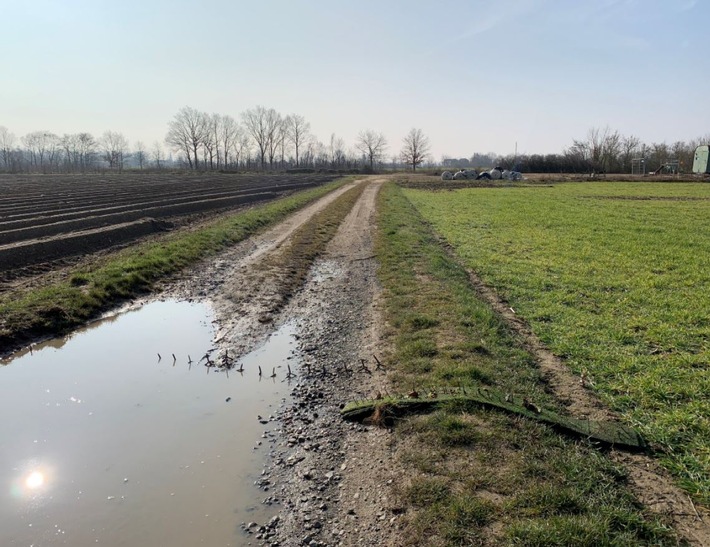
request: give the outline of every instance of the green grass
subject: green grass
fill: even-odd
[[[588,443],[561,436],[549,427],[529,419],[492,410],[452,405],[428,415],[414,416],[397,422],[398,459],[408,471],[407,482],[399,486],[398,499],[406,511],[404,536],[411,545],[504,545],[508,544],[607,545],[675,544],[676,539],[664,524],[645,512],[629,491],[625,471]],[[378,232],[376,250],[379,261],[388,338],[393,348],[386,362],[395,391],[405,393],[413,388],[421,393],[447,386],[468,387],[486,385],[527,398],[545,409],[563,411],[557,401],[545,390],[534,361],[499,317],[478,298],[465,270],[447,254],[430,228],[396,185],[384,185],[378,199]]]
[[[710,186],[704,184],[604,183],[562,184],[546,188],[475,189],[450,192],[404,191],[418,210],[454,248],[468,268],[473,269],[531,324],[538,336],[577,373],[589,373],[601,398],[664,450],[660,460],[697,501],[710,505],[710,311]]]
[[[178,231],[159,240],[136,245],[115,254],[86,269],[78,269],[65,281],[21,292],[14,291],[4,294],[0,300],[0,352],[33,337],[60,333],[77,326],[122,301],[151,291],[157,282],[252,235],[284,218],[289,214],[344,184],[346,180],[342,179],[330,184],[311,189],[219,219],[193,231]]]

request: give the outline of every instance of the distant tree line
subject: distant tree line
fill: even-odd
[[[245,169],[250,170],[319,169],[351,170],[364,167],[373,170],[381,163],[387,144],[383,135],[367,129],[359,134],[354,148],[347,148],[343,139],[332,133],[327,143],[320,142],[311,132],[310,124],[302,115],[296,114],[283,115],[272,108],[257,106],[241,113],[238,120],[229,115],[203,112],[187,106],[179,110],[169,123],[165,142],[183,167],[193,170]]]
[[[107,169],[120,172],[127,167],[143,169],[148,167],[165,168],[166,160],[164,149],[157,141],[149,152],[141,141],[137,141],[132,148],[125,136],[119,132],[107,131],[98,139],[88,132],[58,135],[48,131],[34,131],[23,136],[19,139],[5,127],[0,126],[0,171],[11,172],[32,172],[49,173],[72,172],[89,172]]]
[[[477,153],[468,158],[444,158],[438,163],[431,158],[429,138],[420,129],[414,128],[403,138],[401,151],[386,163],[387,141],[382,133],[368,129],[361,131],[352,147],[347,147],[343,139],[332,133],[328,142],[319,141],[311,132],[311,125],[303,116],[296,114],[283,115],[272,108],[257,106],[241,113],[238,120],[230,115],[208,113],[186,106],[179,110],[168,123],[167,132],[163,143],[157,141],[148,149],[141,140],[131,145],[121,132],[106,131],[98,138],[87,132],[58,135],[48,131],[35,131],[18,138],[6,127],[0,126],[0,171],[54,173],[60,172],[121,171],[125,169],[254,170],[320,169],[373,171],[384,168],[413,170],[422,165],[448,168],[489,168],[495,166],[525,172],[548,173],[631,173],[634,160],[648,173],[676,161],[680,172],[690,171],[696,146],[710,143],[710,134],[690,141],[678,141],[670,145],[663,143],[643,143],[638,137],[624,135],[607,127],[590,129],[584,138],[575,140],[559,154],[541,154],[499,155],[495,153]]]
[[[670,145],[664,142],[647,144],[634,135],[626,136],[607,127],[590,129],[584,139],[574,139],[571,146],[556,154],[526,154],[501,156],[494,153],[474,154],[469,158],[442,158],[441,166],[451,168],[486,168],[498,166],[508,169],[531,173],[631,173],[635,159],[646,173],[663,169],[663,167],[677,161],[679,172],[691,172],[695,149],[698,145],[710,143],[710,135],[686,141],[677,141]]]
[[[48,131],[35,131],[18,139],[7,128],[0,126],[0,171],[53,173],[62,172],[85,172],[107,170],[120,172],[127,168],[134,169],[251,170],[315,169],[374,171],[383,168],[388,144],[383,134],[369,129],[361,131],[353,147],[346,147],[345,141],[333,132],[326,144],[312,135],[310,124],[303,116],[296,114],[283,115],[272,108],[257,106],[241,113],[238,120],[230,115],[203,112],[187,106],[180,109],[168,123],[167,132],[163,143],[156,142],[149,150],[140,140],[132,146],[121,132],[106,131],[99,139],[88,133],[58,135]],[[401,160],[416,169],[428,154],[428,141],[418,129],[414,141],[404,140]]]

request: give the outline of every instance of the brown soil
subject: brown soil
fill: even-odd
[[[0,275],[6,279],[22,277],[48,263],[105,249],[112,248],[165,228],[165,223],[154,219],[165,219],[183,224],[196,215],[212,214],[274,199],[290,192],[319,185],[334,179],[337,175],[243,175],[207,173],[186,174],[131,174],[100,176],[80,175],[0,175]]]
[[[557,183],[578,182],[586,183],[598,181],[631,182],[704,182],[710,182],[710,176],[704,176],[687,174],[676,176],[661,175],[655,176],[648,175],[644,176],[623,174],[611,174],[591,176],[587,174],[560,174],[524,173],[522,181],[515,181],[499,180],[495,181],[485,180],[460,180],[442,181],[440,176],[436,176],[424,174],[409,175],[400,182],[403,186],[426,189],[432,191],[440,190],[445,191],[466,188],[502,188],[514,186],[538,186],[552,185]]]

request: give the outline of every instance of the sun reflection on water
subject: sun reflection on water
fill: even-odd
[[[25,480],[25,486],[31,490],[35,490],[43,486],[45,482],[45,478],[44,474],[40,471],[34,471],[29,474]]]
[[[39,466],[34,462],[18,470],[20,472],[11,485],[11,492],[14,497],[20,499],[31,499],[37,501],[46,497],[51,481],[52,474],[47,466]]]

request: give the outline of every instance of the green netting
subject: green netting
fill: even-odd
[[[380,419],[389,420],[412,413],[427,412],[439,408],[454,407],[464,409],[469,405],[474,405],[500,409],[549,424],[562,432],[584,437],[610,445],[643,450],[647,445],[641,435],[631,427],[615,422],[587,420],[561,415],[538,406],[518,397],[512,396],[490,388],[480,387],[455,394],[440,394],[418,398],[406,397],[388,397],[376,400],[364,400],[348,403],[341,411],[342,418],[351,421],[363,421],[371,417],[377,412]]]

